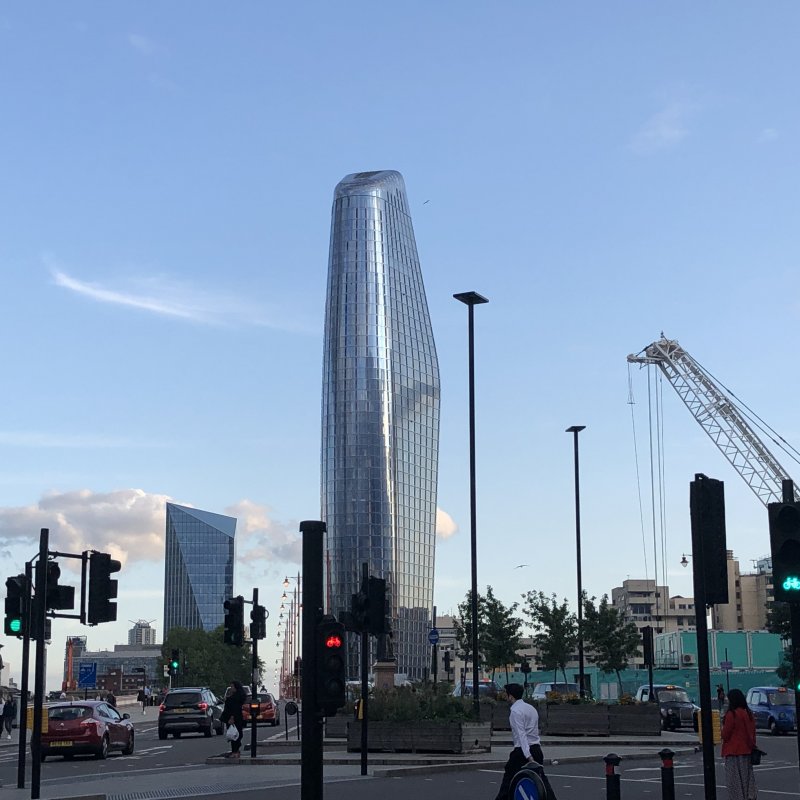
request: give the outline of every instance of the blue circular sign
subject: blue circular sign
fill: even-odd
[[[517,773],[512,782],[512,794],[513,800],[546,800],[547,793],[543,783],[537,774],[532,771],[524,768],[522,772]]]
[[[432,628],[428,634],[428,640],[431,645],[435,645],[439,643],[440,635],[438,629]]]

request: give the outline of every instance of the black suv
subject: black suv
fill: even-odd
[[[166,695],[160,707],[158,723],[158,738],[164,741],[170,733],[177,739],[184,732],[198,732],[209,738],[214,731],[221,735],[224,727],[220,720],[222,705],[210,689],[203,687],[199,688],[178,688],[170,690]]]

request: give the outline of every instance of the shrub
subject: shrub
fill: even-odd
[[[454,697],[450,694],[437,692],[431,687],[400,687],[392,689],[375,691],[369,698],[369,721],[406,721],[431,720],[444,722],[451,721],[464,721],[472,719],[472,704],[470,699]]]

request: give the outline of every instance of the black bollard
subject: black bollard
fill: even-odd
[[[621,758],[613,752],[604,757],[605,766],[607,800],[620,800],[621,796],[620,781],[620,777],[615,771],[621,762]]]
[[[673,765],[674,752],[668,748],[664,748],[659,753],[662,763],[661,769],[662,789],[662,800],[675,800],[674,770]]]

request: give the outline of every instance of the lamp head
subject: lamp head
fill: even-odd
[[[473,291],[467,292],[454,294],[453,297],[463,303],[469,306],[473,306],[478,304],[489,303],[488,299]]]

